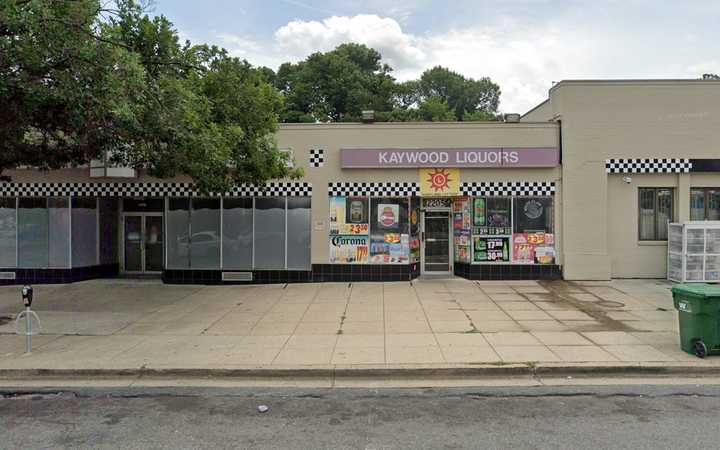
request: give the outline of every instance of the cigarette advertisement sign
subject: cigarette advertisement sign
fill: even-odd
[[[345,235],[335,235],[330,237],[330,263],[367,263],[369,252],[369,236]]]

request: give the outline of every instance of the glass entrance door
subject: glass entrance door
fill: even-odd
[[[424,211],[423,230],[424,234],[422,263],[424,273],[449,273],[453,272],[450,248],[451,248],[451,240],[450,213],[447,211]]]
[[[131,273],[161,272],[163,268],[163,219],[161,215],[134,214],[125,214],[123,228],[124,236],[124,271]]]

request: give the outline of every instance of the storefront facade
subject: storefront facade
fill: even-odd
[[[161,276],[167,283],[239,283],[408,280],[423,275],[454,275],[472,279],[608,279],[612,277],[665,277],[667,254],[667,221],[716,220],[720,215],[720,83],[704,81],[565,81],[553,86],[548,100],[525,115],[519,123],[434,123],[282,124],[277,137],[279,147],[291,153],[296,166],[304,169],[303,179],[274,181],[265,186],[240,186],[221,196],[201,196],[187,179],[158,180],[130,170],[97,165],[45,173],[32,170],[9,171],[13,182],[0,184],[0,283],[68,282],[91,278],[117,276]]]

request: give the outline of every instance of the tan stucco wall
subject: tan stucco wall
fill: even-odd
[[[521,122],[544,122],[549,121],[553,119],[553,111],[552,109],[551,100],[547,99],[524,114],[521,118]]]
[[[279,148],[292,148],[297,165],[305,169],[305,179],[313,184],[312,215],[313,224],[312,241],[312,264],[329,263],[329,244],[328,217],[329,211],[328,182],[418,182],[418,169],[340,169],[340,147],[381,148],[385,147],[420,148],[506,147],[541,147],[558,145],[558,132],[556,124],[514,123],[453,123],[377,124],[282,125],[278,137]],[[461,182],[500,181],[556,181],[556,230],[560,230],[560,168],[535,169],[461,169]],[[318,168],[308,167],[309,149],[323,149],[325,154],[325,166]],[[556,247],[560,248],[562,237],[556,231]]]
[[[631,264],[613,262],[622,258],[621,248],[609,243],[609,239],[614,239],[615,224],[610,226],[609,216],[620,213],[615,208],[621,205],[632,207],[632,200],[609,199],[609,196],[628,195],[625,191],[608,186],[609,178],[604,169],[605,160],[611,158],[717,158],[720,154],[720,82],[690,81],[593,81],[579,82],[569,81],[556,84],[550,92],[553,115],[562,121],[563,232],[565,265],[564,274],[567,279],[609,279],[611,275],[621,277],[636,276],[638,269],[633,269]],[[634,208],[626,212],[625,228],[636,230],[633,226],[638,211]],[[679,214],[688,209],[688,197],[683,194],[677,203]],[[642,249],[638,255],[658,256],[660,249],[648,250]],[[657,275],[660,267],[651,262],[652,272]],[[629,255],[630,261],[636,257]]]

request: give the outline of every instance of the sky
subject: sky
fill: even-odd
[[[500,111],[522,113],[546,99],[553,82],[568,79],[624,78],[698,78],[704,73],[720,73],[720,0],[594,0],[364,0],[360,1],[340,0],[154,0],[153,13],[167,16],[176,26],[182,38],[197,43],[216,44],[256,65],[262,65],[275,69],[283,62],[296,62],[317,51],[328,51],[345,42],[363,43],[379,51],[394,70],[393,75],[400,81],[417,78],[426,69],[440,65],[474,78],[489,77],[502,87]]]

